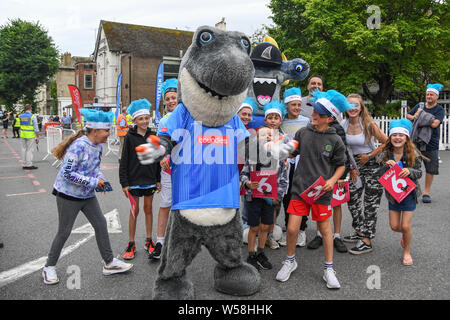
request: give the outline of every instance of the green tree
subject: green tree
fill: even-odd
[[[51,38],[39,23],[33,23],[24,21],[20,19],[11,20],[5,25],[0,27],[0,100],[6,105],[8,109],[13,110],[13,105],[20,101],[34,105],[34,98],[36,90],[39,86],[46,83],[53,74],[57,73],[59,62],[58,58],[59,54]]]
[[[50,84],[50,96],[52,99],[52,114],[55,115],[58,113],[58,98],[57,89],[57,85],[56,81],[51,81]]]
[[[432,82],[446,83],[450,77],[450,9],[448,1],[413,0],[403,1],[381,0],[376,1],[368,0],[271,0],[269,6],[272,10],[275,26],[269,28],[269,34],[274,37],[288,57],[301,57],[311,65],[311,74],[321,74],[324,78],[326,87],[336,89],[346,94],[363,91],[377,109],[384,105],[392,94],[400,92],[413,103],[424,97],[426,84]]]

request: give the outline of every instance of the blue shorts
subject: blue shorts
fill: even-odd
[[[395,204],[391,204],[389,201],[389,210],[398,211],[414,211],[416,208],[416,201],[414,196],[414,192],[411,192],[401,203],[397,203],[395,200]]]
[[[247,212],[247,224],[252,227],[256,227],[261,223],[267,225],[273,224],[274,212],[273,206],[268,203],[268,202],[261,198],[253,198],[252,201],[245,201],[245,205]]]

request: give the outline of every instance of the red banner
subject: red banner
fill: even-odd
[[[277,178],[276,171],[270,170],[264,171],[250,171],[250,180],[253,182],[258,182],[259,184],[257,189],[252,190],[252,197],[257,198],[264,198],[277,199]]]
[[[81,103],[81,98],[79,90],[76,86],[72,85],[68,85],[69,91],[71,95],[72,100],[72,104],[74,108],[77,118],[79,123],[82,124],[80,111],[78,111],[82,108]]]
[[[316,201],[325,193],[327,193],[322,190],[326,182],[325,180],[321,175],[311,186],[302,193],[301,192],[300,196],[307,204],[311,205]]]
[[[333,195],[331,201],[331,207],[335,207],[344,203],[348,202],[350,199],[349,185],[349,181],[346,181],[343,188],[339,188],[337,183],[334,187],[333,190]]]
[[[382,175],[378,181],[382,184],[385,189],[393,196],[395,200],[399,203],[411,193],[416,187],[415,183],[410,179],[406,177],[404,178],[399,177],[399,174],[402,170],[398,164],[390,168],[386,173]]]

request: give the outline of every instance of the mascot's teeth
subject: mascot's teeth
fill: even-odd
[[[272,84],[270,83],[276,84],[277,82],[277,80],[273,78],[254,78],[254,83],[261,83],[261,84],[265,83]]]

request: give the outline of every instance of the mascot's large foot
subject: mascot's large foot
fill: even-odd
[[[190,300],[194,299],[194,290],[192,282],[186,279],[185,275],[184,277],[178,278],[173,278],[165,280],[158,278],[155,283],[153,294],[153,300]]]
[[[252,295],[259,291],[261,282],[260,274],[254,267],[246,263],[244,263],[239,267],[231,269],[217,265],[214,272],[214,286],[217,291],[227,294],[237,296],[247,296]]]

